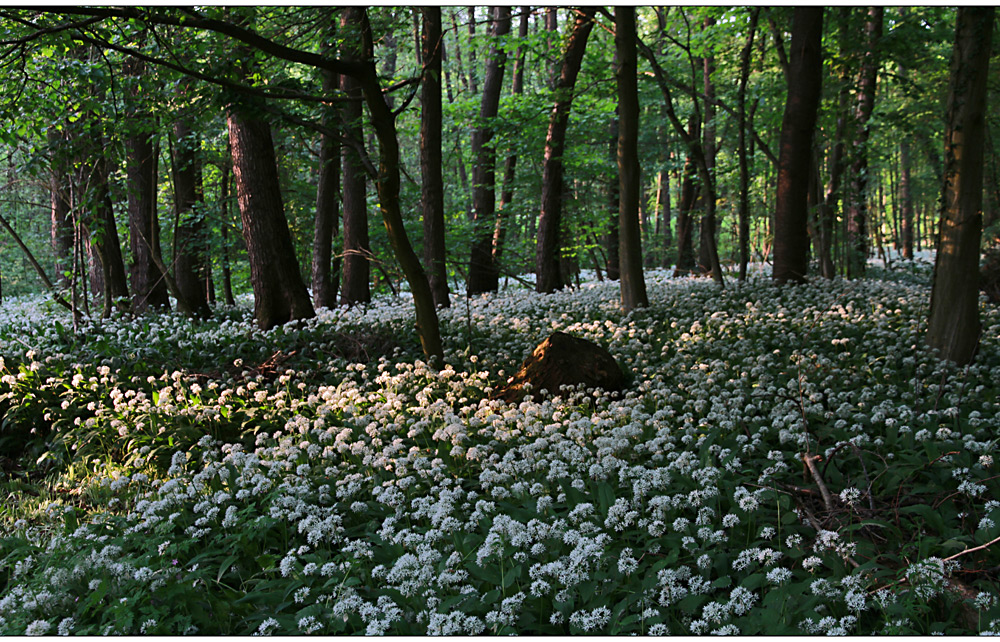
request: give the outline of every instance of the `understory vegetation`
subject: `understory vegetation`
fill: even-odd
[[[0,490],[0,634],[477,634],[482,633],[999,634],[1000,485],[993,457],[1000,425],[1000,312],[984,304],[982,341],[975,364],[962,368],[936,358],[922,343],[929,296],[929,265],[897,261],[893,270],[870,269],[868,279],[777,287],[765,273],[721,290],[709,280],[647,273],[650,306],[622,317],[617,282],[585,281],[580,288],[545,296],[521,288],[458,303],[441,314],[446,366],[437,372],[422,362],[408,299],[387,297],[354,309],[319,310],[317,318],[263,332],[255,327],[247,300],[196,323],[174,313],[96,321],[74,332],[70,319],[37,297],[0,308]],[[633,382],[619,399],[597,390],[549,391],[544,401],[511,405],[489,399],[536,344],[558,329],[609,348]]]

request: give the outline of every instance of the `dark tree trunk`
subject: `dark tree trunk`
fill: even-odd
[[[756,7],[751,9],[747,40],[741,52],[739,81],[737,99],[738,121],[738,139],[737,148],[739,167],[739,205],[738,216],[739,238],[739,281],[746,281],[749,259],[749,172],[746,133],[747,126],[746,111],[746,89],[749,77],[751,55],[760,9]]]
[[[69,177],[64,160],[59,147],[63,147],[64,135],[54,128],[50,128],[47,133],[50,150],[50,166],[49,181],[50,199],[51,245],[55,259],[55,267],[56,283],[61,287],[69,287],[71,280],[66,273],[72,269],[72,260],[74,233],[72,220],[70,216]]]
[[[562,204],[564,167],[563,160],[566,132],[576,79],[580,69],[587,41],[593,26],[597,7],[583,7],[578,12],[563,55],[559,76],[555,84],[555,103],[551,112],[545,145],[542,182],[541,206],[538,222],[536,249],[536,290],[541,293],[550,293],[564,286],[559,264],[561,250],[560,229],[562,222]]]
[[[375,69],[372,52],[372,35],[366,12],[362,9],[361,20],[364,60],[363,71],[359,79],[380,148],[377,189],[383,221],[397,260],[404,274],[413,297],[417,330],[424,354],[435,362],[440,362],[443,356],[438,316],[427,277],[405,231],[400,204],[400,155],[394,115],[388,108]]]
[[[695,259],[693,247],[693,227],[692,214],[698,197],[699,187],[695,180],[697,172],[692,154],[690,149],[686,156],[681,182],[680,200],[678,206],[676,233],[678,245],[678,254],[676,268],[676,275],[681,276],[689,274],[695,269]],[[692,115],[689,120],[689,136],[693,138],[699,135],[700,129],[697,119]]]
[[[439,6],[422,7],[423,27],[421,44],[425,70],[421,90],[421,113],[420,146],[422,182],[421,203],[424,237],[424,260],[434,305],[448,308],[450,301],[447,277],[444,209],[444,190],[442,174],[442,112],[441,77],[443,49],[441,11]]]
[[[81,221],[86,229],[90,243],[88,253],[90,259],[92,292],[103,295],[102,316],[109,317],[113,306],[124,306],[123,300],[128,298],[127,277],[116,224],[108,179],[110,171],[104,152],[105,147],[103,137],[96,126],[90,130],[91,141],[96,142],[96,150],[89,166],[80,167],[78,185],[83,213]]]
[[[315,313],[301,275],[283,206],[271,132],[268,123],[231,105],[228,115],[228,125],[237,199],[240,209],[251,274],[251,282],[254,293],[254,313],[258,326],[264,330],[295,320],[314,317]]]
[[[230,197],[231,163],[228,159],[223,159],[219,186],[220,194],[219,198],[221,214],[222,256],[223,292],[226,305],[233,306],[235,302],[232,287],[232,280],[231,275],[228,231],[230,226]],[[231,150],[227,148],[227,156],[231,157]]]
[[[313,303],[316,308],[332,308],[337,304],[340,258],[333,258],[334,237],[338,237],[340,213],[340,162],[341,150],[339,140],[330,135],[320,134],[319,167],[318,171],[311,274]],[[335,94],[339,80],[333,72],[323,70],[322,75],[323,95],[331,96]],[[328,127],[335,129],[334,119],[326,114],[321,122]],[[332,41],[335,37],[332,20],[329,37]],[[325,47],[332,52],[332,42]]]
[[[621,303],[626,313],[638,307],[648,307],[648,301],[643,273],[641,239],[639,223],[640,169],[638,154],[639,107],[637,84],[636,21],[635,8],[617,6],[615,10],[615,43],[618,62],[616,77],[618,93],[619,127],[617,160],[619,180],[620,278]]]
[[[620,227],[619,223],[620,195],[620,181],[611,176],[608,181],[608,231],[605,238],[606,260],[605,268],[608,279],[617,281],[620,277]],[[608,153],[611,162],[617,165],[618,159],[619,129],[619,120],[618,107],[609,129],[609,136]],[[619,64],[616,51],[615,64]]]
[[[869,121],[873,110],[879,61],[878,50],[883,24],[883,6],[870,7],[865,25],[865,52],[861,68],[855,119],[857,130],[854,138],[850,182],[850,201],[847,208],[849,249],[848,256],[848,277],[856,277],[864,273],[868,255],[868,233],[867,212],[868,190],[868,159],[867,150],[870,131]]]
[[[715,93],[712,78],[715,66],[714,56],[710,53],[702,59],[703,85],[705,97],[703,111],[703,150],[705,161],[705,170],[711,183],[705,194],[712,195],[711,203],[707,200],[700,226],[699,243],[699,267],[703,275],[713,273],[713,251],[717,255],[716,224],[716,177],[715,173],[716,155],[716,138],[714,97]],[[716,23],[713,17],[706,17],[703,29],[709,29]]]
[[[343,280],[341,302],[348,305],[370,302],[370,255],[366,190],[366,179],[359,151],[350,145],[344,145],[343,150],[343,170],[342,177],[344,257],[342,262]],[[364,146],[362,91],[358,79],[343,75],[341,79],[341,88],[348,99],[344,104],[342,112],[346,136],[359,146]],[[351,6],[344,9],[341,22],[345,43],[341,56],[346,60],[356,61],[361,58],[359,26],[364,8],[359,6]]]
[[[471,295],[497,291],[499,272],[493,260],[493,244],[496,211],[495,182],[496,148],[493,142],[494,130],[494,120],[497,116],[506,62],[506,54],[500,42],[511,31],[510,7],[493,7],[492,38],[493,42],[487,62],[478,124],[472,134],[472,154],[475,159],[473,170],[473,209],[474,235],[467,281],[467,293]]]
[[[809,178],[812,162],[812,145],[821,91],[822,71],[822,53],[821,46],[823,15],[823,7],[795,8],[793,19],[788,91],[781,131],[775,216],[773,278],[778,284],[792,281],[801,282],[805,280],[808,267],[808,200]]]
[[[963,365],[970,363],[976,354],[981,330],[979,311],[979,269],[982,213],[983,156],[986,124],[985,115],[989,61],[995,9],[991,7],[960,7],[957,12],[956,33],[951,63],[946,122],[944,186],[941,204],[939,236],[930,307],[927,336],[927,345],[938,350],[941,357]]]
[[[206,253],[205,223],[199,210],[203,203],[201,165],[199,156],[200,140],[185,120],[181,119],[174,124],[173,172],[175,199],[176,229],[173,264],[174,278],[176,284],[179,310],[205,319],[211,315],[204,288]]]

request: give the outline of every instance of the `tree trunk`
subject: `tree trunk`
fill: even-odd
[[[746,42],[741,52],[740,73],[737,98],[738,122],[738,139],[737,148],[739,167],[739,205],[738,216],[739,238],[739,281],[746,281],[749,259],[749,172],[746,135],[746,89],[749,77],[751,55],[760,9],[756,7],[750,10],[750,20]]]
[[[325,133],[320,135],[319,161],[311,272],[313,303],[316,308],[332,308],[336,306],[339,275],[340,257],[333,258],[334,239],[338,236],[340,213],[340,164],[341,148],[339,140]],[[321,73],[323,94],[330,97],[335,94],[339,80],[334,73],[325,70]],[[325,126],[335,129],[334,118],[325,115],[322,121]],[[331,20],[329,38],[335,39],[334,24]],[[332,53],[333,47],[331,41],[325,48]]]
[[[371,117],[371,122],[379,142],[380,151],[377,188],[383,221],[397,260],[407,280],[414,301],[417,331],[424,353],[436,363],[443,359],[443,353],[438,316],[427,277],[405,231],[400,204],[400,155],[394,115],[388,108],[375,69],[372,52],[372,38],[371,29],[366,12],[361,9],[361,23],[363,40],[364,68],[359,80]]]
[[[868,253],[867,203],[868,199],[868,160],[867,150],[870,133],[869,119],[873,111],[879,62],[878,50],[883,24],[883,6],[870,7],[865,25],[865,53],[862,61],[855,118],[857,129],[853,143],[853,162],[851,168],[850,190],[851,198],[847,208],[849,227],[848,241],[849,245],[848,276],[855,277],[864,274]]]
[[[89,236],[89,250],[92,269],[91,280],[95,295],[100,292],[103,296],[102,317],[109,317],[113,306],[122,306],[121,300],[128,298],[127,277],[116,224],[108,179],[110,171],[104,152],[105,147],[103,136],[95,131],[99,128],[92,126],[90,136],[97,144],[96,158],[92,158],[90,166],[81,168],[79,182],[84,212],[81,220]]]
[[[812,163],[812,145],[821,91],[822,73],[822,53],[821,46],[823,15],[823,7],[795,8],[793,20],[788,92],[781,130],[775,215],[773,279],[778,283],[805,281],[808,265],[808,199],[809,175]]]
[[[541,202],[536,241],[536,290],[541,293],[550,293],[564,286],[559,264],[561,244],[560,235],[562,212],[563,178],[564,173],[563,156],[573,92],[588,38],[594,25],[595,7],[583,7],[578,12],[563,55],[559,76],[555,84],[555,103],[551,112],[544,152]]]
[[[513,187],[517,158],[516,154],[510,153],[505,160],[504,174],[494,233],[493,248],[493,262],[498,268],[502,256],[508,223],[508,210],[513,198]],[[518,47],[515,56],[511,94],[519,97],[523,92],[523,81],[525,61],[527,48],[523,45]],[[530,13],[530,7],[521,7],[518,35],[518,41],[523,42],[527,39]]]
[[[605,269],[609,280],[618,280],[620,276],[621,261],[620,256],[620,181],[615,177],[610,177],[608,181],[608,231],[605,238],[606,254]],[[619,118],[618,107],[609,128],[609,139],[608,152],[611,162],[617,166],[618,160],[619,130]],[[615,65],[619,64],[618,54],[616,50],[615,59]]]
[[[444,191],[442,173],[442,112],[441,77],[443,48],[441,14],[440,6],[422,7],[423,25],[421,46],[425,69],[421,90],[420,158],[422,179],[421,203],[424,237],[424,260],[434,305],[440,307],[448,307],[450,303],[447,277],[444,208]]]
[[[472,154],[475,159],[473,170],[473,216],[474,234],[467,281],[467,293],[471,295],[497,291],[499,284],[497,267],[493,261],[493,244],[496,208],[495,181],[496,150],[493,142],[494,130],[494,120],[497,116],[506,62],[506,54],[500,41],[511,31],[510,7],[493,7],[492,44],[487,64],[478,123],[472,134]]]
[[[619,178],[620,278],[621,303],[626,313],[636,308],[649,306],[643,273],[641,239],[639,224],[640,168],[638,153],[639,107],[637,84],[636,21],[635,8],[617,6],[615,10],[615,44],[618,63],[616,71],[618,94],[619,126],[617,162]]]
[[[251,282],[254,293],[254,313],[258,326],[265,331],[293,320],[312,318],[315,313],[301,275],[283,206],[270,126],[266,122],[234,105],[228,109],[228,125],[236,190],[250,266]]]
[[[199,210],[203,204],[201,165],[199,156],[200,140],[183,118],[174,123],[173,171],[176,219],[173,264],[174,279],[177,287],[178,310],[205,319],[211,315],[204,287],[206,251],[205,223]]]
[[[957,12],[956,33],[951,63],[946,122],[944,182],[937,255],[935,266],[927,334],[927,345],[938,350],[941,357],[963,365],[970,363],[975,356],[981,330],[979,311],[979,266],[982,223],[982,188],[988,70],[995,11],[993,7],[960,7]]]
[[[909,143],[904,136],[900,141],[899,147],[900,153],[900,176],[899,180],[901,196],[901,231],[903,256],[907,259],[913,259],[914,241],[913,227],[914,223],[914,209],[911,183],[910,162],[910,148]]]
[[[230,264],[229,243],[228,232],[230,225],[230,197],[231,163],[227,159],[223,159],[219,186],[220,194],[219,200],[221,213],[222,257],[223,289],[225,303],[230,306],[235,305],[232,284]],[[227,148],[227,156],[231,157],[231,151]]]
[[[705,97],[703,111],[703,149],[706,173],[711,183],[705,194],[713,197],[711,202],[707,201],[700,227],[699,242],[699,268],[703,274],[714,273],[712,255],[717,252],[716,227],[716,177],[715,173],[716,155],[716,138],[714,97],[715,99],[714,84],[711,79],[715,66],[714,56],[709,52],[702,60],[703,89]],[[716,24],[713,17],[705,17],[703,32]]]
[[[50,149],[50,164],[49,183],[50,197],[51,245],[55,261],[55,275],[57,284],[64,288],[70,286],[70,277],[66,274],[72,267],[72,259],[74,232],[72,220],[70,216],[69,179],[64,158],[60,150],[64,145],[65,136],[53,127],[46,132]]]
[[[342,262],[343,270],[343,280],[341,302],[348,305],[369,302],[371,297],[370,286],[370,256],[366,186],[366,178],[358,150],[350,145],[344,145],[342,178],[344,258]],[[341,87],[348,100],[344,103],[342,114],[346,136],[360,146],[364,145],[362,92],[358,79],[343,75],[341,79]],[[341,26],[345,42],[341,54],[343,59],[353,61],[361,59],[359,26],[364,8],[359,6],[349,6],[342,11]]]
[[[690,148],[686,155],[681,182],[681,187],[676,226],[676,232],[678,247],[678,254],[676,268],[676,275],[681,276],[689,274],[694,270],[695,264],[693,245],[693,228],[692,213],[698,197],[699,187],[695,180],[697,169]],[[689,118],[688,133],[691,138],[699,136],[700,128],[697,120],[693,115]]]

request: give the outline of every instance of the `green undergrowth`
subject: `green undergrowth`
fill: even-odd
[[[408,299],[381,299],[367,308],[322,310],[316,319],[267,332],[256,330],[245,307],[219,309],[211,321],[191,322],[173,314],[113,319],[78,328],[36,299],[0,309],[0,633],[163,634],[480,634],[813,634],[999,633],[1000,487],[993,455],[1000,430],[1000,314],[983,304],[984,336],[975,365],[962,368],[937,360],[921,342],[929,295],[924,266],[903,264],[855,282],[836,280],[778,289],[763,275],[721,291],[711,281],[647,275],[651,307],[622,316],[616,283],[594,283],[546,297],[521,289],[456,303],[441,313],[447,366],[434,372],[420,358]],[[489,399],[535,345],[556,329],[606,345],[634,381],[622,399],[594,390],[547,391],[544,401],[507,404]]]

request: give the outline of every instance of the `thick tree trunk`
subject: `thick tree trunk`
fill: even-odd
[[[181,119],[174,124],[173,173],[175,198],[176,232],[174,246],[173,269],[178,298],[178,310],[204,319],[211,315],[204,288],[206,253],[205,223],[202,217],[203,213],[198,211],[203,201],[201,166],[199,155],[200,141],[185,120]]]
[[[546,139],[543,166],[541,206],[538,222],[536,249],[536,290],[541,293],[550,293],[565,286],[560,270],[561,239],[563,180],[564,171],[563,156],[573,92],[588,38],[593,27],[597,7],[583,7],[578,12],[563,55],[559,76],[555,84],[555,103],[551,112]]]
[[[437,5],[421,8],[423,19],[421,46],[425,69],[421,90],[420,160],[422,177],[421,204],[424,238],[424,260],[434,305],[440,307],[449,307],[450,301],[447,277],[444,207],[444,190],[442,174],[442,96],[441,77],[443,48],[441,10]]]
[[[867,212],[868,190],[868,157],[867,150],[870,133],[869,119],[873,111],[879,62],[878,50],[883,24],[883,6],[870,7],[865,25],[865,53],[862,62],[855,118],[857,129],[853,142],[853,162],[851,166],[850,189],[851,198],[847,208],[849,253],[848,258],[848,277],[856,277],[864,273],[868,255],[868,233]]]
[[[338,236],[340,213],[340,167],[341,145],[335,137],[321,133],[319,144],[319,167],[318,172],[311,273],[313,303],[316,308],[332,308],[337,304],[340,258],[333,258],[334,239]],[[339,80],[335,73],[323,70],[322,75],[323,95],[332,96],[337,88]],[[322,124],[335,129],[334,118],[324,116]],[[332,41],[335,37],[332,20],[329,37]],[[332,43],[325,48],[332,51]]]
[[[621,303],[626,313],[638,307],[648,307],[648,300],[643,273],[641,239],[639,224],[640,170],[638,155],[639,108],[637,84],[636,21],[635,8],[617,6],[615,10],[615,43],[618,62],[616,77],[618,93],[619,127],[617,160],[619,180],[620,278]]]
[[[314,317],[315,313],[301,275],[283,208],[270,125],[261,119],[232,106],[227,115],[237,199],[240,209],[251,272],[251,282],[254,293],[254,313],[258,326],[265,330],[295,320]]]
[[[427,277],[405,231],[400,204],[400,154],[394,116],[385,101],[372,58],[372,35],[366,12],[362,9],[361,22],[363,40],[364,70],[359,80],[371,117],[372,124],[379,142],[380,152],[377,188],[383,221],[397,260],[407,280],[414,302],[417,332],[425,355],[437,362],[444,358],[438,316]]]
[[[506,54],[501,42],[511,30],[510,7],[493,7],[492,45],[487,62],[478,124],[472,134],[472,154],[475,160],[473,171],[473,215],[474,235],[467,281],[467,293],[471,295],[497,291],[499,271],[493,260],[493,245],[496,210],[495,177],[496,151],[493,141],[494,131],[493,120],[497,117],[506,62]]]
[[[342,262],[343,278],[341,302],[348,305],[369,302],[371,297],[370,286],[370,254],[366,189],[366,178],[358,150],[350,145],[343,145],[342,182],[344,257]],[[344,103],[342,114],[346,136],[359,145],[364,145],[362,91],[358,80],[346,75],[341,77],[341,87],[348,100]],[[341,26],[345,41],[341,55],[343,59],[354,61],[361,59],[359,26],[364,8],[359,6],[349,6],[342,11]]]
[[[749,77],[751,55],[760,9],[756,7],[750,10],[750,20],[746,42],[741,52],[739,81],[737,99],[738,121],[738,138],[737,149],[739,168],[739,203],[738,207],[739,247],[739,281],[746,281],[749,259],[749,170],[746,135],[747,122],[746,115],[746,90]]]
[[[982,188],[988,70],[995,9],[991,7],[959,7],[957,14],[956,34],[951,63],[950,82],[946,121],[944,186],[940,217],[940,228],[927,334],[927,344],[938,350],[941,357],[965,366],[974,358],[981,330],[979,311],[979,266],[982,223]]]
[[[94,295],[103,294],[102,316],[109,317],[113,306],[123,306],[123,300],[128,298],[127,277],[110,194],[108,161],[104,155],[104,138],[92,128],[91,135],[99,150],[89,167],[81,167],[78,193],[82,199],[77,205],[82,205],[84,213],[81,219],[89,238],[89,255],[91,266],[91,282]]]
[[[808,200],[809,178],[812,162],[812,145],[821,91],[822,71],[822,53],[821,46],[823,15],[823,7],[795,8],[792,28],[791,59],[789,69],[789,83],[780,140],[775,216],[773,277],[778,284],[792,281],[801,282],[805,280],[808,267]]]

